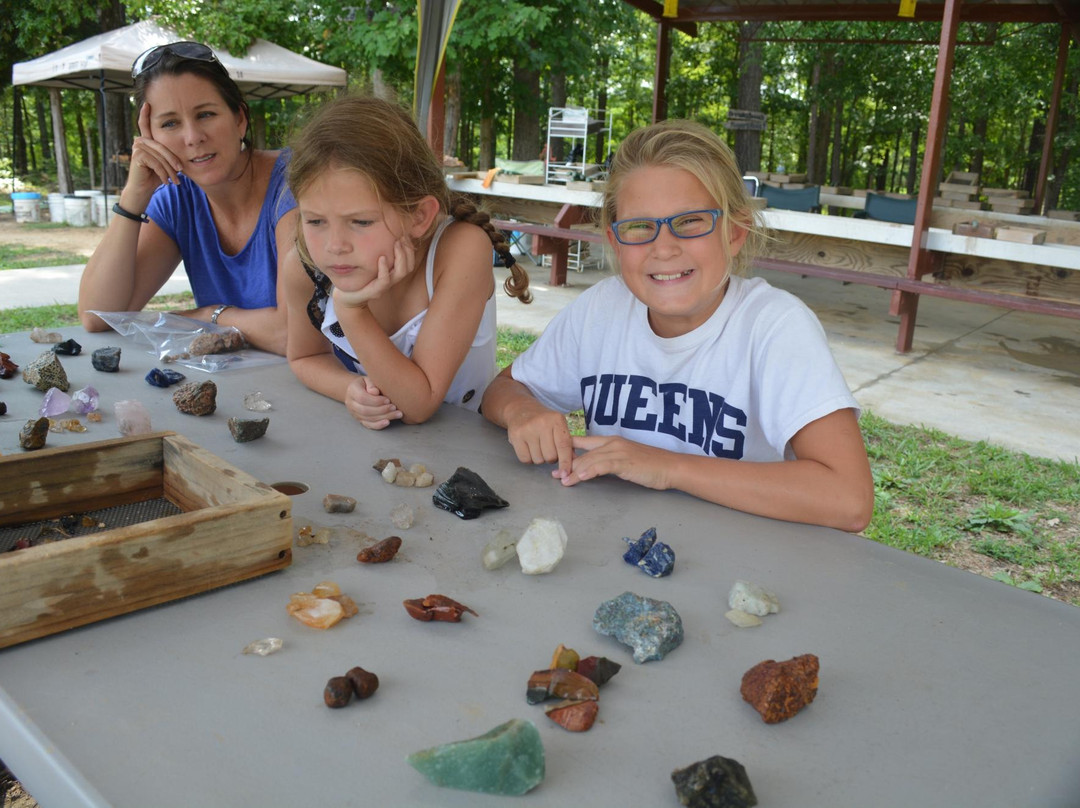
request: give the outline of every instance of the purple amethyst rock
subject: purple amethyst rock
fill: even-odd
[[[637,565],[653,545],[657,537],[656,527],[652,527],[647,530],[636,540],[625,537],[622,539],[629,545],[629,549],[624,553],[623,558],[628,564]]]
[[[77,414],[84,415],[93,412],[98,409],[99,401],[99,394],[94,387],[88,385],[75,392],[72,396],[72,408]]]
[[[73,398],[63,391],[53,386],[46,392],[39,410],[39,416],[44,417],[55,417],[67,412],[70,408]]]

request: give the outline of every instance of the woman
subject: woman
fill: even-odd
[[[209,47],[195,42],[179,42],[150,48],[135,60],[133,70],[140,136],[134,139],[128,178],[103,239],[88,262],[81,280],[78,309],[83,327],[92,332],[108,327],[90,311],[132,311],[142,309],[183,260],[198,307],[179,313],[195,319],[238,328],[255,348],[285,354],[285,305],[278,306],[278,266],[295,242],[297,206],[286,186],[287,153],[249,149],[249,109],[239,89]]]

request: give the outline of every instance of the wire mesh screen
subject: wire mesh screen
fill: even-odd
[[[37,545],[137,524],[183,513],[180,508],[165,498],[161,497],[128,504],[66,515],[55,518],[0,527],[0,553],[23,547]]]

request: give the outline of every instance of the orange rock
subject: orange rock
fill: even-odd
[[[526,695],[528,703],[537,704],[551,697],[575,700],[599,700],[598,686],[586,677],[573,671],[561,668],[544,671],[535,671],[528,681]]]
[[[804,654],[783,662],[767,660],[757,664],[744,674],[740,690],[742,697],[758,711],[766,723],[776,723],[789,719],[814,700],[818,686],[819,660],[814,654]]]

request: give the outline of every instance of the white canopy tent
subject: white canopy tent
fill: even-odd
[[[148,48],[184,39],[177,32],[152,20],[147,20],[95,36],[33,60],[13,65],[13,84],[102,91],[127,92],[132,91],[131,67],[136,57]],[[262,39],[257,39],[244,57],[238,57],[221,50],[215,51],[219,59],[248,98],[259,99],[279,98],[347,85],[347,76],[343,69],[323,64]]]

